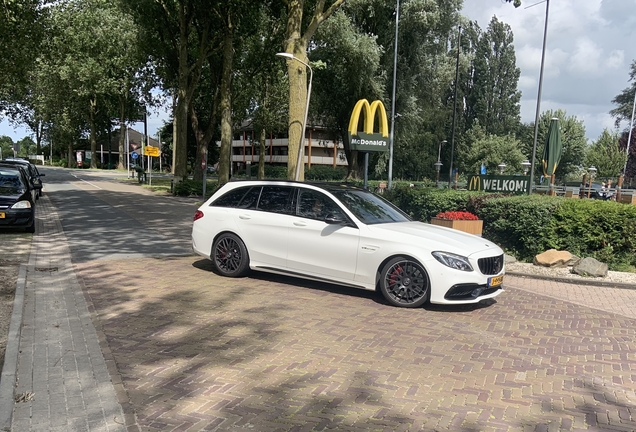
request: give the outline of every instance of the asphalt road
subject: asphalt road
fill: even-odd
[[[84,262],[102,259],[138,258],[153,256],[170,256],[190,254],[190,223],[196,207],[196,200],[175,199],[171,197],[162,197],[144,190],[133,182],[128,185],[115,180],[118,178],[126,178],[126,173],[99,172],[80,170],[41,169],[45,174],[45,191],[56,207],[71,250],[73,262]]]

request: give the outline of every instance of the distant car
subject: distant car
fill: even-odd
[[[318,184],[283,181],[238,181],[225,184],[195,212],[192,233],[193,248],[195,252],[210,259],[216,272],[227,277],[244,276],[250,269],[339,284],[370,290],[380,290],[390,304],[402,307],[418,307],[427,302],[443,304],[475,303],[498,295],[503,291],[504,253],[497,245],[483,238],[451,229],[411,220],[406,214],[381,197],[366,190],[345,184]]]
[[[35,193],[22,167],[0,163],[0,228],[19,228],[32,233],[35,231]]]
[[[609,200],[613,195],[613,193],[605,188],[601,183],[592,183],[591,188],[589,184],[581,187],[579,193],[581,198],[587,198],[589,193],[589,198],[592,199]]]
[[[17,158],[7,158],[0,161],[1,162],[12,164],[18,164],[23,166],[27,169],[28,173],[29,179],[33,186],[37,191],[37,198],[41,197],[43,193],[43,183],[41,179],[45,174],[39,172],[36,165],[33,164],[26,160]]]

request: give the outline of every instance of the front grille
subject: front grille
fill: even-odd
[[[504,255],[499,255],[499,256],[484,258],[480,258],[478,261],[479,268],[482,274],[487,275],[495,275],[499,273],[503,269],[504,261]]]
[[[501,286],[493,287],[488,288],[487,285],[469,284],[458,284],[450,288],[444,296],[446,300],[465,300],[474,299],[491,294],[502,288]]]

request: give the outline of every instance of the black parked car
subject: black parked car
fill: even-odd
[[[37,193],[36,199],[42,196],[42,192],[43,184],[41,179],[45,174],[40,173],[36,166],[28,161],[23,159],[13,158],[6,158],[0,162],[0,163],[4,163],[18,165],[23,166],[27,170],[27,174],[32,185],[36,189]]]
[[[0,163],[0,228],[20,228],[32,234],[35,230],[35,197],[37,192],[31,185],[23,167]]]

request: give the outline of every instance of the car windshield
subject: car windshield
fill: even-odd
[[[17,173],[4,172],[0,172],[0,194],[4,195],[7,194],[14,194],[23,187],[19,177]]]
[[[411,220],[410,217],[387,201],[380,197],[368,191],[351,189],[335,189],[329,191],[339,199],[344,206],[356,216],[359,220],[365,224],[376,224],[398,222],[406,222]]]

